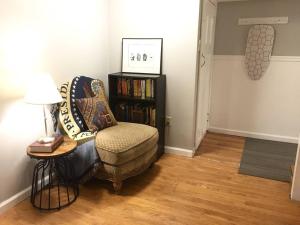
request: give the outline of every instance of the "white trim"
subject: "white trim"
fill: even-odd
[[[178,155],[189,157],[193,157],[194,155],[195,150],[193,150],[181,148],[169,146],[165,146],[165,153],[168,153]]]
[[[288,22],[288,17],[257,17],[255,18],[239,18],[238,21],[238,25],[248,25],[265,24],[287,24]]]
[[[8,199],[0,203],[0,214],[16,205],[20,202],[24,200],[28,197],[30,196],[31,190],[31,186],[30,186],[25,189],[19,192]]]
[[[293,143],[298,143],[298,138],[296,137],[283,136],[270,134],[253,132],[248,131],[244,131],[234,130],[216,127],[210,127],[209,130],[211,132],[226,134],[231,135],[246,137],[262,139],[269,140],[284,142]]]
[[[300,62],[300,56],[271,56],[271,63],[272,61],[286,62]],[[245,56],[243,55],[214,55],[214,60],[244,60]]]
[[[32,186],[30,184],[30,186],[19,192],[14,195],[8,199],[0,203],[0,214],[9,209],[13,207],[30,196],[31,192],[31,190]],[[49,178],[49,176],[46,176],[45,179],[45,183],[47,183]],[[41,182],[39,179],[38,183],[38,187],[39,186]]]
[[[218,60],[244,60],[245,56],[243,55],[214,55],[213,58],[215,61]]]

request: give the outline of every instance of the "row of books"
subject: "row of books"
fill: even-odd
[[[142,104],[136,104],[120,103],[115,106],[115,114],[114,114],[117,120],[120,121],[130,122],[146,124],[152,126],[156,127],[156,110],[154,106],[146,106]]]
[[[122,96],[139,97],[143,99],[148,98],[153,98],[155,97],[154,84],[154,80],[152,79],[148,79],[142,80],[144,79],[133,80],[135,79],[118,78],[117,81],[117,94],[118,96]]]

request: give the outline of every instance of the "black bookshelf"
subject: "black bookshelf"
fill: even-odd
[[[158,149],[158,158],[164,153],[165,137],[165,105],[166,83],[166,75],[140,74],[125,73],[119,72],[119,73],[108,74],[109,88],[109,102],[111,109],[116,117],[117,121],[128,122],[136,122],[132,115],[132,110],[137,106],[143,108],[144,112],[148,112],[155,109],[155,118],[153,118],[156,124],[150,124],[148,118],[147,119],[148,114],[144,115],[145,120],[138,122],[154,126],[158,129],[159,134]],[[152,96],[138,96],[138,93],[134,93],[133,87],[137,87],[132,82],[141,83],[147,80],[151,80],[151,89],[153,85]],[[122,93],[122,87],[119,82],[123,82],[122,81],[128,84],[125,93]],[[120,116],[119,109],[121,106],[124,110],[124,114],[128,116]],[[128,85],[130,86],[128,91]],[[146,87],[144,88],[146,93]],[[139,90],[141,88],[139,85]]]

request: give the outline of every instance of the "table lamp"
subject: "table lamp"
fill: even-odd
[[[50,135],[48,135],[47,126],[46,110],[44,106],[62,102],[63,100],[52,78],[49,74],[41,74],[33,78],[32,80],[28,86],[27,92],[24,98],[25,102],[30,104],[43,105],[44,124],[45,128],[45,136],[37,140],[41,143],[48,143],[53,142],[55,138]]]

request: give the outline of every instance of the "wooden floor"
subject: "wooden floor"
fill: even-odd
[[[32,208],[28,199],[0,216],[0,224],[27,224],[73,224],[87,225],[96,224],[118,225],[123,224],[134,225],[153,224],[157,225],[164,224],[199,224],[203,225],[208,224],[216,225],[227,224],[236,224],[240,225],[249,224],[270,225],[274,224],[287,225],[293,225],[300,224],[300,204],[289,200],[290,185],[286,183],[238,174],[239,164],[245,138],[214,134],[208,134],[203,142],[194,158],[190,158],[166,154],[159,160],[155,166],[143,174],[125,182],[123,192],[120,196],[112,194],[111,183],[94,180],[81,187],[80,196],[74,204],[59,211],[49,212],[41,212]]]

